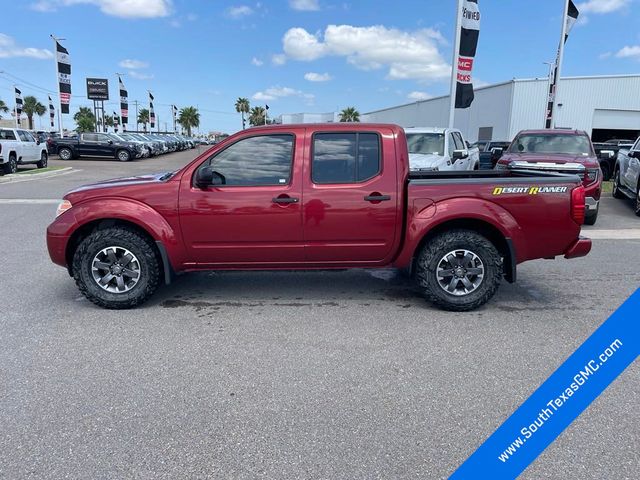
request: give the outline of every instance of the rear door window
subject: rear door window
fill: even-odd
[[[359,183],[370,179],[379,174],[381,169],[380,142],[378,134],[374,133],[316,133],[313,137],[312,181],[317,184],[332,184]]]
[[[16,137],[13,130],[0,130],[0,140],[16,140]]]

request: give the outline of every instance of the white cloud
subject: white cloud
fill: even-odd
[[[597,57],[601,60],[603,60],[609,58],[612,56],[612,52],[604,52]]]
[[[35,11],[46,12],[53,11],[60,7],[64,7],[82,4],[88,4],[97,6],[104,14],[125,18],[148,18],[163,17],[170,14],[172,7],[172,0],[40,0],[30,6]]]
[[[263,65],[264,63],[265,62],[256,57],[253,57],[251,61],[252,65],[259,67]]]
[[[635,46],[625,46],[614,55],[618,58],[635,58],[640,60],[640,44]]]
[[[230,7],[227,10],[227,15],[231,17],[236,19],[248,16],[254,13],[253,9],[245,4],[240,6]]]
[[[132,70],[128,72],[131,77],[138,80],[146,80],[153,79],[154,75],[153,74],[149,74],[142,72]]]
[[[24,47],[17,45],[14,39],[6,34],[0,33],[0,58],[21,57],[26,57],[38,59],[48,59],[53,58],[53,53],[49,50],[30,47]]]
[[[422,29],[412,33],[380,26],[358,27],[346,25],[328,25],[324,32],[324,39],[320,33],[314,35],[301,28],[293,28],[287,31],[283,38],[283,49],[288,58],[301,61],[312,61],[325,56],[344,56],[350,64],[360,69],[369,70],[388,68],[388,79],[399,79],[437,80],[447,78],[450,74],[451,68],[438,50],[438,44],[444,41],[439,32],[431,29]]]
[[[432,96],[426,92],[418,91],[413,91],[408,94],[407,97],[409,100],[418,101],[425,100],[431,98],[432,98]]]
[[[281,66],[285,64],[287,59],[286,55],[282,54],[273,54],[271,58],[272,63],[277,66]]]
[[[306,93],[289,87],[282,87],[277,86],[268,88],[265,90],[256,92],[252,97],[253,100],[264,101],[272,101],[279,98],[290,97],[299,97],[304,99],[308,103],[314,101],[315,97],[313,94]]]
[[[586,2],[577,4],[576,6],[581,13],[593,13],[600,14],[609,13],[620,10],[628,6],[631,2],[631,0],[589,0]]]
[[[120,67],[128,69],[142,69],[147,68],[149,67],[149,63],[138,60],[132,59],[125,59],[121,61],[120,60],[119,65]]]
[[[304,75],[305,80],[313,82],[324,82],[328,81],[332,79],[331,75],[328,73],[321,73],[323,74],[313,72],[309,72]]]
[[[289,0],[289,4],[292,9],[300,11],[316,11],[320,9],[318,0]]]

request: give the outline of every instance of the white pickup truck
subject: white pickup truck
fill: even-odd
[[[406,134],[409,152],[410,171],[438,171],[461,170],[478,170],[480,158],[478,148],[470,148],[462,135],[461,130],[450,128],[434,128],[413,127],[404,129]]]
[[[34,137],[32,133],[26,130],[7,128],[0,128],[0,171],[5,174],[9,174],[16,173],[18,164],[36,164],[38,168],[44,168],[47,166],[48,156],[46,144],[42,143]]]

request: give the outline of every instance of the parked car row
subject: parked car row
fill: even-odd
[[[94,132],[92,133],[82,133],[76,136],[63,138],[51,136],[48,141],[48,148],[50,152],[58,154],[61,159],[66,160],[76,159],[82,156],[103,157],[108,157],[123,161],[128,161],[193,148],[197,145],[196,140],[175,134],[139,133],[128,132],[118,133],[110,133]]]
[[[48,153],[46,145],[29,131],[21,129],[11,128],[0,128],[0,175],[16,173],[18,165],[25,164],[35,164],[39,168],[46,168],[48,161]]]

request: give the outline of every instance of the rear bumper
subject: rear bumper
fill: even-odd
[[[592,243],[591,239],[583,237],[579,237],[564,253],[565,258],[568,259],[577,258],[585,256],[590,252],[592,247]]]

